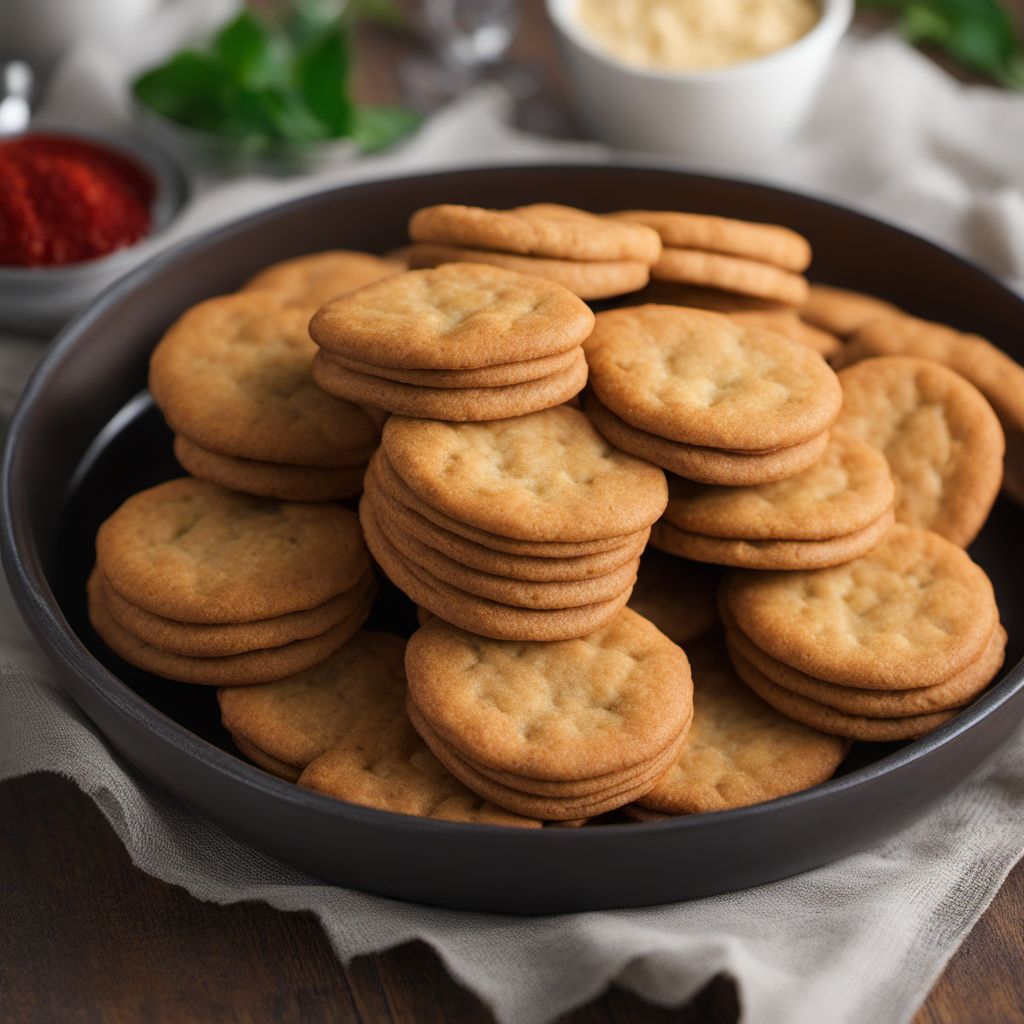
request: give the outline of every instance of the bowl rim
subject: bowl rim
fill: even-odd
[[[725,83],[763,72],[771,72],[805,51],[819,46],[831,48],[836,45],[851,23],[854,11],[854,0],[816,0],[821,10],[821,15],[809,31],[788,45],[755,58],[724,66],[694,71],[651,68],[629,63],[603,49],[576,20],[571,9],[579,0],[545,0],[547,15],[562,37],[608,68],[642,79],[667,84],[694,83]]]
[[[66,264],[34,266],[0,265],[0,283],[7,285],[34,285],[44,282],[57,286],[81,275],[110,273],[146,259],[148,252],[162,246],[165,238],[174,227],[193,196],[192,184],[184,167],[165,147],[141,138],[127,129],[108,132],[45,121],[33,122],[25,132],[11,138],[21,138],[36,135],[74,138],[106,147],[137,163],[149,174],[154,186],[154,194],[149,206],[151,230],[132,244],[120,247],[102,256]]]
[[[746,807],[674,817],[662,821],[607,824],[598,829],[521,829],[420,818],[348,803],[279,779],[208,741],[157,709],[104,666],[69,625],[48,583],[30,523],[14,499],[21,436],[28,430],[36,401],[82,331],[152,275],[206,247],[307,207],[312,207],[341,192],[371,191],[381,185],[444,178],[453,174],[521,171],[532,167],[574,175],[621,170],[671,174],[807,200],[907,237],[1004,290],[1019,303],[1024,316],[1024,300],[982,267],[921,236],[853,208],[815,195],[751,180],[689,171],[676,164],[629,157],[605,163],[564,161],[479,164],[377,178],[323,190],[249,214],[179,242],[116,281],[60,331],[28,381],[11,420],[0,466],[0,555],[16,601],[31,630],[44,638],[44,653],[80,681],[115,712],[214,772],[309,814],[352,820],[413,835],[453,834],[453,829],[504,837],[504,841],[575,845],[578,850],[612,831],[650,834],[699,831],[725,821],[738,822],[822,801],[869,784],[932,753],[978,725],[1024,689],[1024,657],[989,690],[934,731],[850,773],[793,794]]]

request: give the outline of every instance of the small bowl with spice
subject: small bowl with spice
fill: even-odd
[[[595,133],[613,146],[735,166],[767,154],[794,134],[803,119],[838,42],[852,19],[854,0],[597,0],[547,0],[547,6],[583,112]]]
[[[0,327],[37,334],[52,333],[110,283],[152,254],[158,237],[170,226],[185,203],[189,191],[184,174],[175,162],[158,149],[128,137],[53,128],[37,131],[0,141],[0,307]]]

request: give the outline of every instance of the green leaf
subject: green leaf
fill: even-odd
[[[338,21],[326,29],[297,55],[295,65],[296,81],[307,110],[325,126],[327,137],[338,138],[352,133],[353,109],[348,90],[349,58],[347,29]]]
[[[374,151],[383,149],[395,143],[412,132],[420,125],[422,118],[416,113],[405,108],[360,106],[356,111],[352,134],[355,141],[364,151]]]
[[[212,48],[213,55],[218,58],[229,76],[239,83],[256,84],[266,82],[273,79],[277,65],[273,35],[269,28],[249,12],[244,11],[220,30],[214,38]]]
[[[172,57],[168,62],[140,76],[133,85],[133,93],[138,100],[169,119],[186,123],[194,123],[197,116],[205,109],[211,112],[220,105],[222,92],[228,80],[219,63],[206,54],[185,50]]]

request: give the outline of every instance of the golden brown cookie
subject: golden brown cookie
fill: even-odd
[[[95,585],[110,614],[124,629],[153,646],[172,653],[196,657],[218,657],[275,647],[322,634],[368,604],[375,589],[372,574],[368,572],[353,588],[313,608],[271,618],[239,623],[211,624],[186,623],[156,615],[127,601],[110,586],[97,568],[93,572],[98,578]]]
[[[611,215],[630,222],[643,224],[658,231],[664,246],[727,254],[770,264],[798,273],[806,269],[811,259],[811,249],[808,240],[791,229],[777,225],[746,221],[710,215],[675,211],[625,210]]]
[[[624,304],[658,304],[683,306],[727,314],[738,312],[793,312],[793,307],[783,303],[708,287],[669,281],[651,281],[647,287],[624,300]]]
[[[722,598],[737,627],[768,655],[809,675],[828,682],[870,689],[909,689],[931,685],[950,676],[981,655],[998,623],[998,612],[991,583],[981,568],[961,549],[935,533],[897,524],[883,541],[868,554],[838,567],[804,572],[734,572],[723,585]]]
[[[276,759],[267,754],[241,736],[232,735],[232,740],[240,753],[259,767],[272,774],[291,782],[297,782],[301,774],[301,770]]]
[[[775,333],[738,324],[723,315],[686,308],[650,305],[601,312],[586,348],[591,371],[590,387],[602,404],[632,426],[672,441],[733,451],[762,451],[804,443],[826,431],[838,414],[843,397],[835,374],[816,353]]]
[[[808,284],[802,276],[769,264],[727,255],[684,248],[665,247],[651,270],[652,280],[677,282],[715,288],[789,305],[802,305],[807,298]]]
[[[242,495],[201,480],[187,477],[171,480],[130,497],[101,526],[97,536],[97,561],[109,584],[126,600],[152,613],[183,622],[204,623],[248,622],[313,608],[352,588],[367,573],[368,559],[357,520],[353,513],[337,505],[288,503]]]
[[[960,375],[932,361],[903,357],[880,357],[859,363],[840,372],[844,404],[838,424],[884,452],[897,485],[896,514],[900,522],[933,530],[965,547],[972,541],[984,523],[1000,489],[1005,441],[999,421],[982,394]]]
[[[702,483],[731,486],[754,485],[785,479],[804,470],[818,460],[826,449],[829,437],[827,430],[806,442],[763,452],[734,452],[671,441],[633,427],[614,414],[590,393],[586,399],[585,410],[594,425],[607,440],[618,448],[652,462],[680,476]]]
[[[150,362],[149,388],[172,429],[207,449],[240,458],[291,465],[328,467],[355,466],[365,462],[376,444],[379,431],[375,423],[357,406],[324,393],[313,381],[310,368],[316,349],[307,332],[308,314],[281,306],[272,296],[255,291],[211,299],[194,306],[175,322],[155,349]]]
[[[902,313],[897,307],[879,298],[858,292],[815,283],[810,285],[809,293],[800,310],[801,317],[810,324],[845,339],[865,324],[877,318],[898,316]]]
[[[365,465],[337,468],[296,466],[245,459],[219,453],[202,447],[183,435],[176,435],[174,443],[174,454],[180,465],[191,475],[243,493],[289,501],[336,501],[360,494]]]
[[[486,265],[459,263],[423,270],[408,271],[332,301],[318,311],[308,326],[312,338],[325,351],[376,366],[394,366],[404,369],[450,370],[479,368],[551,356],[573,350],[590,334],[594,316],[583,301],[558,284]]]
[[[827,358],[835,356],[843,347],[841,340],[835,335],[807,323],[793,310],[738,311],[727,314],[736,322],[775,331],[791,340],[801,343]]]
[[[440,243],[529,256],[582,261],[637,261],[651,266],[657,259],[662,246],[657,232],[649,228],[587,213],[567,206],[538,203],[506,210],[444,204],[420,209],[410,220],[409,233],[414,242]]]
[[[524,415],[563,404],[581,391],[587,381],[587,363],[581,348],[577,348],[575,357],[567,369],[537,380],[501,387],[434,388],[402,383],[360,373],[331,362],[321,352],[314,360],[312,370],[315,382],[328,393],[356,402],[375,406],[400,415],[460,422],[502,419]]]
[[[716,593],[720,574],[704,564],[686,561],[661,552],[652,547],[644,553],[628,607],[649,620],[663,633],[678,644],[683,645],[710,630],[717,623]]]
[[[404,260],[385,258],[366,253],[344,250],[332,250],[305,255],[273,264],[251,278],[244,287],[244,291],[259,291],[269,293],[283,305],[300,309],[308,317],[324,304],[341,295],[406,270]]]
[[[778,712],[756,696],[742,683],[720,645],[704,642],[691,650],[694,691],[694,714],[689,736],[673,765],[639,801],[640,808],[668,814],[705,813],[758,804],[810,788],[832,777],[850,746],[842,739],[811,729]]]
[[[457,520],[477,528],[518,540],[578,542],[622,536],[648,527],[663,512],[667,498],[667,486],[662,470],[609,446],[581,412],[563,406],[509,420],[461,424],[392,417],[385,426],[381,451],[394,471],[422,501]]]

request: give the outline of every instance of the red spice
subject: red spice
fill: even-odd
[[[150,227],[150,204],[155,190],[150,176],[132,161],[114,151],[80,139],[65,136],[34,134],[0,144],[0,265],[35,266],[67,264],[95,258],[136,242]]]

